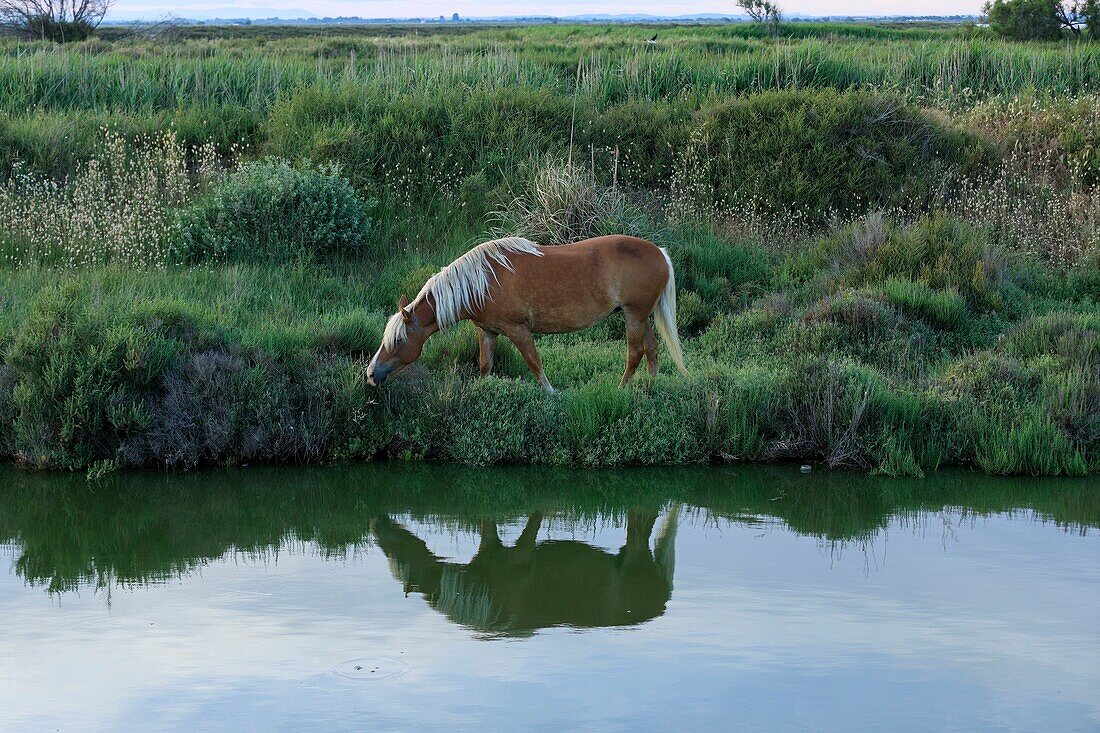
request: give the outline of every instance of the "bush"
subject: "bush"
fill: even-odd
[[[14,370],[5,364],[0,364],[0,459],[5,459],[11,457],[15,451],[13,432],[11,428],[14,424],[16,416],[13,391],[15,387],[16,377]]]
[[[545,462],[551,458],[550,450],[557,427],[557,407],[555,398],[530,381],[515,382],[494,377],[488,377],[465,385],[455,398],[450,428],[451,435],[447,451],[448,457],[461,462],[476,464]]]
[[[1004,346],[1007,351],[1022,358],[1030,358],[1047,354],[1056,354],[1083,365],[1100,357],[1100,314],[1068,312],[1060,312],[1035,316],[1022,320],[1004,335]]]
[[[676,271],[678,288],[693,290],[706,302],[715,307],[735,299],[739,291],[759,290],[771,277],[768,258],[763,248],[754,242],[731,241],[704,227],[688,227],[669,236],[668,249]]]
[[[172,131],[131,139],[111,130],[101,130],[90,143],[90,158],[63,181],[50,180],[13,165],[13,176],[0,187],[0,260],[19,266],[44,264],[70,268],[109,263],[122,263],[141,266],[161,266],[168,263],[173,240],[175,211],[206,183],[221,174],[221,163],[212,144],[188,149]]]
[[[987,350],[974,353],[951,366],[939,381],[940,388],[952,399],[968,398],[979,403],[997,403],[1010,404],[1025,401],[1024,395],[1034,394],[1036,381],[1027,371],[1019,360],[1001,353]]]
[[[881,290],[890,303],[917,317],[927,320],[937,327],[945,329],[954,329],[959,327],[967,317],[967,310],[965,301],[953,287],[940,290],[931,288],[923,283],[899,278],[891,278],[882,283]]]
[[[525,187],[503,208],[493,214],[495,234],[499,236],[523,236],[543,244],[564,244],[602,235],[616,234],[643,235],[645,228],[644,217],[629,203],[623,191],[600,184],[589,171],[577,165],[553,159],[545,159],[538,164]]]
[[[46,468],[82,469],[98,461],[114,459],[121,440],[129,433],[149,428],[152,417],[144,400],[150,386],[174,355],[175,343],[152,332],[121,327],[104,308],[89,304],[71,288],[59,288],[42,295],[8,353],[8,366],[14,373],[12,429],[12,451],[25,463]]]
[[[216,185],[210,193],[181,214],[177,232],[177,250],[182,261],[252,261],[319,260],[350,256],[360,252],[371,231],[368,205],[341,175],[339,165],[327,164],[315,167],[295,166],[284,160],[270,158],[245,164]]]
[[[261,115],[231,104],[141,113],[79,109],[52,111],[37,108],[22,115],[0,115],[0,173],[9,174],[16,162],[37,173],[59,180],[69,176],[84,162],[97,156],[103,149],[105,127],[130,143],[160,140],[169,131],[182,147],[188,151],[193,173],[201,173],[192,167],[200,156],[193,153],[205,147],[213,148],[220,159],[232,162],[240,156],[243,140],[253,140],[259,134]]]
[[[985,471],[994,474],[1073,475],[1087,474],[1088,467],[1085,457],[1071,439],[1054,422],[1049,416],[1038,410],[1029,410],[1008,420],[1004,416],[992,417],[981,423],[975,438],[976,464]]]
[[[791,209],[822,222],[837,213],[844,214],[901,204],[911,197],[927,193],[942,171],[968,163],[969,150],[983,145],[943,125],[925,113],[897,99],[859,91],[770,91],[715,104],[701,110],[698,125],[685,149],[678,173],[678,189],[701,205],[712,203],[720,208],[757,205],[777,215],[790,215]]]
[[[294,160],[339,160],[354,183],[375,195],[390,194],[406,201],[421,202],[453,192],[468,175],[483,171],[490,177],[489,184],[499,183],[500,172],[510,173],[514,167],[541,153],[560,153],[568,140],[573,107],[571,98],[541,89],[492,89],[411,84],[396,94],[382,81],[301,88],[279,100],[272,109],[267,131],[269,151]],[[578,111],[578,126],[588,117],[584,104]]]
[[[932,215],[907,224],[894,223],[876,214],[856,224],[839,229],[817,241],[788,265],[790,277],[800,280],[826,277],[843,285],[880,287],[892,280],[906,280],[920,284],[932,290],[955,291],[978,310],[999,310],[1008,305],[1009,297],[1016,294],[1004,256],[996,244],[983,230],[942,215]],[[957,311],[959,304],[950,305],[944,300],[937,307],[946,308],[941,315],[951,319],[950,311]],[[916,291],[905,296],[896,284],[890,287],[898,297],[916,296]]]
[[[598,462],[604,465],[650,465],[696,463],[710,459],[712,442],[708,437],[708,402],[713,402],[709,391],[699,382],[686,380],[679,376],[658,376],[651,381],[639,379],[628,386],[633,395],[633,408],[619,420],[613,422],[605,433],[589,446],[590,456],[599,456]]]

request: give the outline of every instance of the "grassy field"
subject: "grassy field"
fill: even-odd
[[[794,24],[773,40],[751,25],[677,26],[402,27],[189,29],[170,39],[127,38],[112,29],[87,42],[62,47],[6,41],[0,45],[0,439],[0,454],[32,466],[105,472],[118,467],[372,458],[605,465],[789,459],[917,476],[944,464],[971,465],[992,473],[1081,474],[1100,469],[1100,230],[1100,45],[1005,43],[974,29]],[[476,381],[476,343],[469,325],[433,337],[419,366],[380,391],[365,384],[364,366],[399,295],[413,296],[427,277],[477,241],[515,232],[549,244],[621,230],[667,246],[678,270],[680,323],[692,375],[642,378],[618,390],[625,349],[618,316],[584,333],[540,338],[539,348],[558,395],[541,394],[510,346],[498,359],[498,377]]]

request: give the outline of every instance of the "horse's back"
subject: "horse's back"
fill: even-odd
[[[495,329],[505,321],[521,321],[527,323],[532,331],[543,333],[572,331],[587,327],[605,317],[615,308],[633,308],[648,314],[659,298],[668,279],[668,266],[663,254],[657,246],[643,239],[624,235],[609,235],[564,245],[539,247],[541,256],[523,253],[509,254],[509,268],[495,267],[495,281],[491,298],[477,318],[482,325]]]
[[[626,235],[606,235],[564,245],[546,246],[540,248],[544,255],[564,259],[576,258],[581,259],[596,258],[607,264],[633,268],[653,268],[664,273],[666,269],[663,255],[657,245],[644,239]]]
[[[543,256],[539,258],[528,257],[526,262],[533,270],[533,276],[541,278],[549,277],[563,286],[577,288],[598,287],[612,293],[619,292],[630,301],[633,293],[645,300],[652,294],[656,297],[661,292],[668,277],[668,267],[664,255],[656,245],[644,239],[626,235],[606,235],[564,245],[539,247]]]

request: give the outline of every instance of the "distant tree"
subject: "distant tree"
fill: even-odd
[[[1100,39],[1100,0],[1086,0],[1079,7],[1081,19],[1089,39]]]
[[[779,25],[782,19],[782,12],[778,5],[768,0],[737,0],[737,4],[753,21],[767,26],[771,32],[778,33]]]
[[[86,39],[101,22],[114,0],[0,0],[0,31],[24,37],[62,42]]]
[[[1061,14],[1060,18],[1064,27],[1068,28],[1078,38],[1082,37],[1082,30],[1090,40],[1100,38],[1100,0],[1076,0],[1072,3],[1062,3],[1061,8]]]
[[[451,20],[454,22],[458,22],[460,21],[460,17],[458,13],[456,11],[452,16]]]
[[[1083,29],[1090,38],[1100,38],[1100,0],[1074,0],[1068,3],[1057,0],[993,0],[984,4],[983,13],[991,28],[1000,35],[1018,40],[1057,40],[1066,32],[1081,39]]]

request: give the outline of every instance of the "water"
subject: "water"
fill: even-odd
[[[89,485],[80,478],[30,475],[0,468],[0,548],[7,571],[0,578],[0,730],[561,730],[1100,730],[1100,480],[994,479],[957,471],[914,482],[753,467],[597,472],[383,465],[316,469],[245,469],[177,477],[138,474]]]

